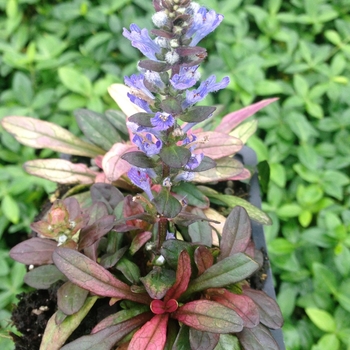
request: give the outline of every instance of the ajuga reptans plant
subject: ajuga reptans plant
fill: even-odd
[[[4,118],[1,124],[23,144],[37,148],[48,148],[61,153],[87,157],[90,162],[78,163],[63,158],[29,161],[24,166],[28,172],[69,186],[69,190],[59,199],[55,200],[41,219],[30,226],[37,235],[15,246],[10,253],[12,258],[30,266],[24,282],[37,289],[46,289],[56,283],[60,284],[57,294],[57,310],[49,321],[41,342],[40,350],[107,349],[223,349],[227,343],[230,349],[279,349],[268,328],[280,328],[282,324],[281,314],[275,302],[263,292],[251,289],[248,278],[259,269],[262,254],[255,250],[251,237],[251,218],[267,225],[270,218],[243,199],[219,193],[210,184],[221,181],[249,179],[250,173],[234,156],[242,147],[255,125],[254,121],[240,123],[275,99],[265,100],[225,116],[214,131],[203,129],[206,121],[213,117],[216,108],[197,104],[209,94],[228,87],[229,78],[218,79],[213,75],[201,81],[199,65],[207,56],[206,50],[196,45],[222,22],[224,16],[188,0],[153,0],[155,13],[151,19],[157,28],[149,32],[133,24],[122,33],[146,58],[138,62],[138,73],[125,78],[125,85],[115,84],[108,90],[123,112],[110,110],[102,114],[84,109],[76,111],[75,116],[87,141],[83,140],[54,124],[32,118],[13,116]],[[97,300],[103,300],[112,311],[95,325],[89,334],[69,342],[68,338],[84,319]],[[230,211],[220,212],[212,206],[212,202],[231,207]]]

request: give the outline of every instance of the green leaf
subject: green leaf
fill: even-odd
[[[66,315],[72,315],[79,311],[83,307],[86,300],[89,294],[89,291],[85,290],[74,284],[68,281],[59,288],[57,292],[57,304],[59,309]]]
[[[179,117],[182,121],[187,122],[193,123],[194,122],[200,122],[205,120],[210,117],[210,116],[216,109],[216,107],[200,106],[196,106],[187,110],[185,114],[183,114],[179,115]]]
[[[159,213],[168,218],[173,218],[177,216],[181,211],[182,210],[182,206],[180,202],[170,193],[170,191],[163,187],[162,188],[161,190],[158,194],[153,200],[158,212]]]
[[[64,274],[59,271],[56,266],[52,265],[43,265],[29,271],[24,278],[24,282],[30,286],[37,289],[47,289],[54,283],[60,280],[66,280]]]
[[[220,261],[209,268],[201,275],[195,279],[189,284],[189,289],[185,292],[186,296],[199,291],[209,288],[220,288],[243,280],[255,272],[259,266],[256,262],[246,255],[242,253],[237,253]]]
[[[315,280],[318,281],[318,286],[330,293],[335,294],[337,293],[337,288],[338,282],[335,275],[333,271],[326,266],[315,261],[312,265],[313,272]]]
[[[212,246],[212,229],[208,222],[198,220],[188,226],[188,233],[190,237],[192,242],[197,243],[203,244],[204,245],[210,247]],[[197,216],[202,217],[206,219],[206,217],[202,210],[198,208],[194,208],[192,211],[192,214],[199,215]]]
[[[169,166],[173,168],[177,168],[177,169],[181,168],[187,164],[191,156],[191,152],[186,148],[177,146],[175,145],[171,145],[173,146],[163,146],[162,150],[160,151],[159,155],[162,161]]]
[[[26,106],[30,106],[33,101],[34,94],[31,81],[30,80],[26,75],[19,71],[15,73],[13,80],[13,92],[17,101],[21,103],[21,105]]]
[[[181,182],[180,184],[172,188],[172,191],[183,198],[187,201],[188,205],[196,207],[202,209],[207,209],[209,206],[209,201],[207,197],[193,184],[188,182]]]
[[[236,336],[229,334],[220,334],[220,338],[218,343],[214,350],[240,350],[241,348],[239,344],[239,342]]]
[[[15,224],[19,223],[20,215],[20,211],[19,207],[17,203],[12,196],[8,195],[6,195],[2,198],[1,207],[2,211],[5,216],[6,216],[8,220]]]
[[[263,224],[267,225],[271,225],[271,220],[268,215],[247,201],[241,198],[233,196],[220,194],[208,188],[203,186],[198,187],[202,192],[203,194],[210,198],[214,198],[219,200],[224,203],[230,207],[235,208],[233,207],[239,206],[243,207],[247,212],[251,219]]]
[[[122,257],[118,262],[115,268],[123,273],[124,277],[132,283],[135,284],[139,283],[140,275],[140,270],[138,266],[133,262],[124,257]]]
[[[66,317],[62,323],[58,325],[56,323],[56,316],[58,312],[54,313],[49,320],[46,326],[45,330],[40,347],[40,350],[60,350],[62,346],[73,332],[80,324],[92,307],[99,297],[93,295],[92,297],[88,297],[83,306],[78,312],[73,315]]]
[[[295,245],[284,238],[277,238],[275,239],[269,243],[269,251],[271,254],[280,255],[291,254],[296,249]]]
[[[121,137],[110,122],[106,118],[103,114],[98,113],[85,109],[79,109],[74,112],[74,115],[80,128],[89,141],[102,148],[107,151],[116,143],[122,141]]]
[[[311,320],[317,327],[325,332],[331,333],[336,331],[336,324],[334,319],[333,316],[326,311],[320,309],[314,308],[306,308],[305,311]]]
[[[90,97],[92,93],[92,85],[90,80],[84,75],[77,70],[73,68],[69,67],[61,67],[58,71],[59,78],[67,89],[87,97]]]

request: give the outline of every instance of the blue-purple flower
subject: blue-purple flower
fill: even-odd
[[[145,171],[137,168],[136,167],[132,167],[127,174],[132,183],[136,186],[140,188],[146,193],[151,201],[154,197],[151,190],[151,181],[149,177]]]
[[[206,36],[217,28],[224,18],[222,14],[218,14],[213,10],[208,11],[205,7],[200,7],[197,12],[193,16],[193,22],[186,34],[186,37],[191,38],[192,36],[192,40],[189,46],[196,46],[198,42]]]
[[[210,77],[200,84],[200,85],[197,89],[191,90],[192,91],[188,90],[186,92],[186,99],[183,104],[183,108],[187,108],[192,105],[200,101],[204,98],[211,92],[217,91],[226,87],[229,83],[229,79],[228,77],[224,77],[219,83],[216,83],[216,79],[215,75],[211,75]]]
[[[180,70],[179,74],[175,74],[170,80],[171,85],[176,89],[180,90],[184,90],[190,88],[195,85],[200,78],[200,75],[197,69],[198,69],[198,65],[191,67],[181,67]]]
[[[133,103],[144,110],[149,113],[153,113],[152,112],[150,108],[148,103],[144,100],[130,93],[127,94],[127,95],[132,103]]]
[[[125,27],[123,30],[123,36],[130,40],[133,47],[139,49],[142,53],[144,55],[149,59],[158,61],[156,54],[161,53],[161,47],[154,42],[149,35],[147,29],[141,29],[135,24],[130,24],[130,33]]]
[[[155,130],[163,131],[168,129],[174,125],[175,121],[174,117],[170,114],[163,112],[157,112],[154,117],[150,120]]]
[[[124,79],[125,84],[131,88],[134,89],[141,91],[144,94],[151,99],[153,99],[155,98],[153,94],[148,90],[144,84],[144,75],[141,74],[137,75],[134,74],[129,77],[127,75]]]
[[[138,134],[134,135],[134,136],[132,141],[137,145],[140,150],[144,152],[147,156],[151,156],[155,155],[159,153],[162,147],[162,141],[155,136],[149,133],[148,133],[144,136],[142,136]]]
[[[184,168],[187,170],[193,170],[199,166],[204,156],[204,154],[202,153],[198,154],[194,154],[192,155],[187,163]]]
[[[160,90],[164,90],[166,86],[161,78],[159,73],[148,70],[146,70],[146,72],[144,74],[146,80],[151,84]]]

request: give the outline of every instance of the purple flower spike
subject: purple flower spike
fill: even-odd
[[[159,54],[161,51],[161,47],[156,44],[150,37],[147,29],[141,29],[135,24],[130,24],[130,33],[125,27],[123,31],[123,36],[130,40],[133,47],[137,48],[141,51],[143,55],[152,60],[158,61],[156,54]]]
[[[151,99],[153,99],[155,98],[152,93],[148,90],[144,84],[144,77],[142,74],[138,75],[137,75],[134,74],[129,77],[126,76],[124,79],[125,84],[131,88],[139,90]]]
[[[163,131],[168,129],[174,125],[175,121],[174,117],[171,115],[164,112],[163,113],[159,112],[158,111],[152,119],[151,117],[151,121],[152,125],[156,128],[153,129]]]
[[[160,151],[162,147],[162,141],[148,133],[143,137],[139,135],[135,135],[132,141],[138,146],[138,148],[148,156],[152,156],[158,154]],[[152,140],[156,140],[155,142]]]
[[[201,153],[200,154],[192,155],[188,162],[185,166],[185,169],[189,170],[193,170],[199,166],[205,154]]]
[[[201,7],[196,14],[194,14],[193,22],[185,36],[189,38],[193,36],[190,46],[196,46],[198,42],[202,40],[206,36],[217,28],[224,18],[222,14],[218,14],[213,10],[207,11],[206,7]]]
[[[198,89],[190,90],[192,91],[187,90],[186,93],[186,99],[183,104],[183,107],[186,108],[198,102],[204,98],[205,98],[208,93],[217,91],[224,88],[228,85],[230,81],[228,77],[224,77],[221,82],[217,83],[215,82],[217,78],[213,75],[208,78],[208,79],[201,83]]]
[[[146,193],[150,200],[153,200],[154,197],[151,190],[151,181],[149,177],[146,173],[145,171],[133,167],[128,171],[128,176],[132,183],[136,186],[140,188]]]
[[[159,73],[148,70],[145,73],[145,79],[150,83],[157,87],[158,89],[162,90],[166,87],[164,83],[161,78]]]
[[[144,100],[135,96],[135,95],[128,93],[127,95],[132,103],[133,103],[144,110],[149,113],[153,113],[152,112],[150,108],[148,103]]]
[[[198,66],[188,67],[181,67],[180,70],[179,74],[175,74],[171,79],[170,82],[174,88],[180,90],[184,90],[190,88],[195,85],[198,80],[199,80],[200,76],[199,72],[197,70],[199,66],[197,65]]]

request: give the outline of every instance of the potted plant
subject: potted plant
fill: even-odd
[[[254,122],[240,123],[275,99],[265,100],[225,116],[214,131],[206,130],[205,123],[215,112],[216,107],[196,106],[208,93],[225,88],[229,82],[228,76],[217,82],[214,75],[200,83],[198,68],[207,55],[205,50],[196,44],[220,24],[224,17],[189,0],[153,0],[155,13],[152,19],[158,29],[151,30],[156,39],[151,39],[147,31],[133,24],[122,34],[147,57],[138,63],[140,74],[125,78],[125,85],[117,84],[111,86],[109,92],[124,113],[113,111],[100,114],[82,108],[74,114],[87,141],[75,136],[57,125],[32,118],[14,116],[3,118],[2,126],[24,144],[37,148],[48,148],[61,153],[83,157],[84,162],[64,159],[33,160],[26,163],[25,168],[29,173],[50,179],[68,187],[31,227],[37,235],[13,247],[10,253],[11,258],[30,266],[24,282],[38,291],[49,290],[55,301],[54,306],[41,305],[33,309],[37,316],[52,314],[40,339],[40,350],[107,349],[220,349],[228,347],[232,349],[280,349],[269,329],[279,329],[284,321],[275,300],[262,291],[251,288],[249,280],[263,265],[263,255],[254,245],[251,234],[251,219],[263,224],[270,224],[268,216],[244,199],[228,194],[222,194],[215,183],[249,179],[250,173],[234,155],[241,150],[247,138],[253,133],[256,126]],[[77,334],[82,327],[86,335]]]

